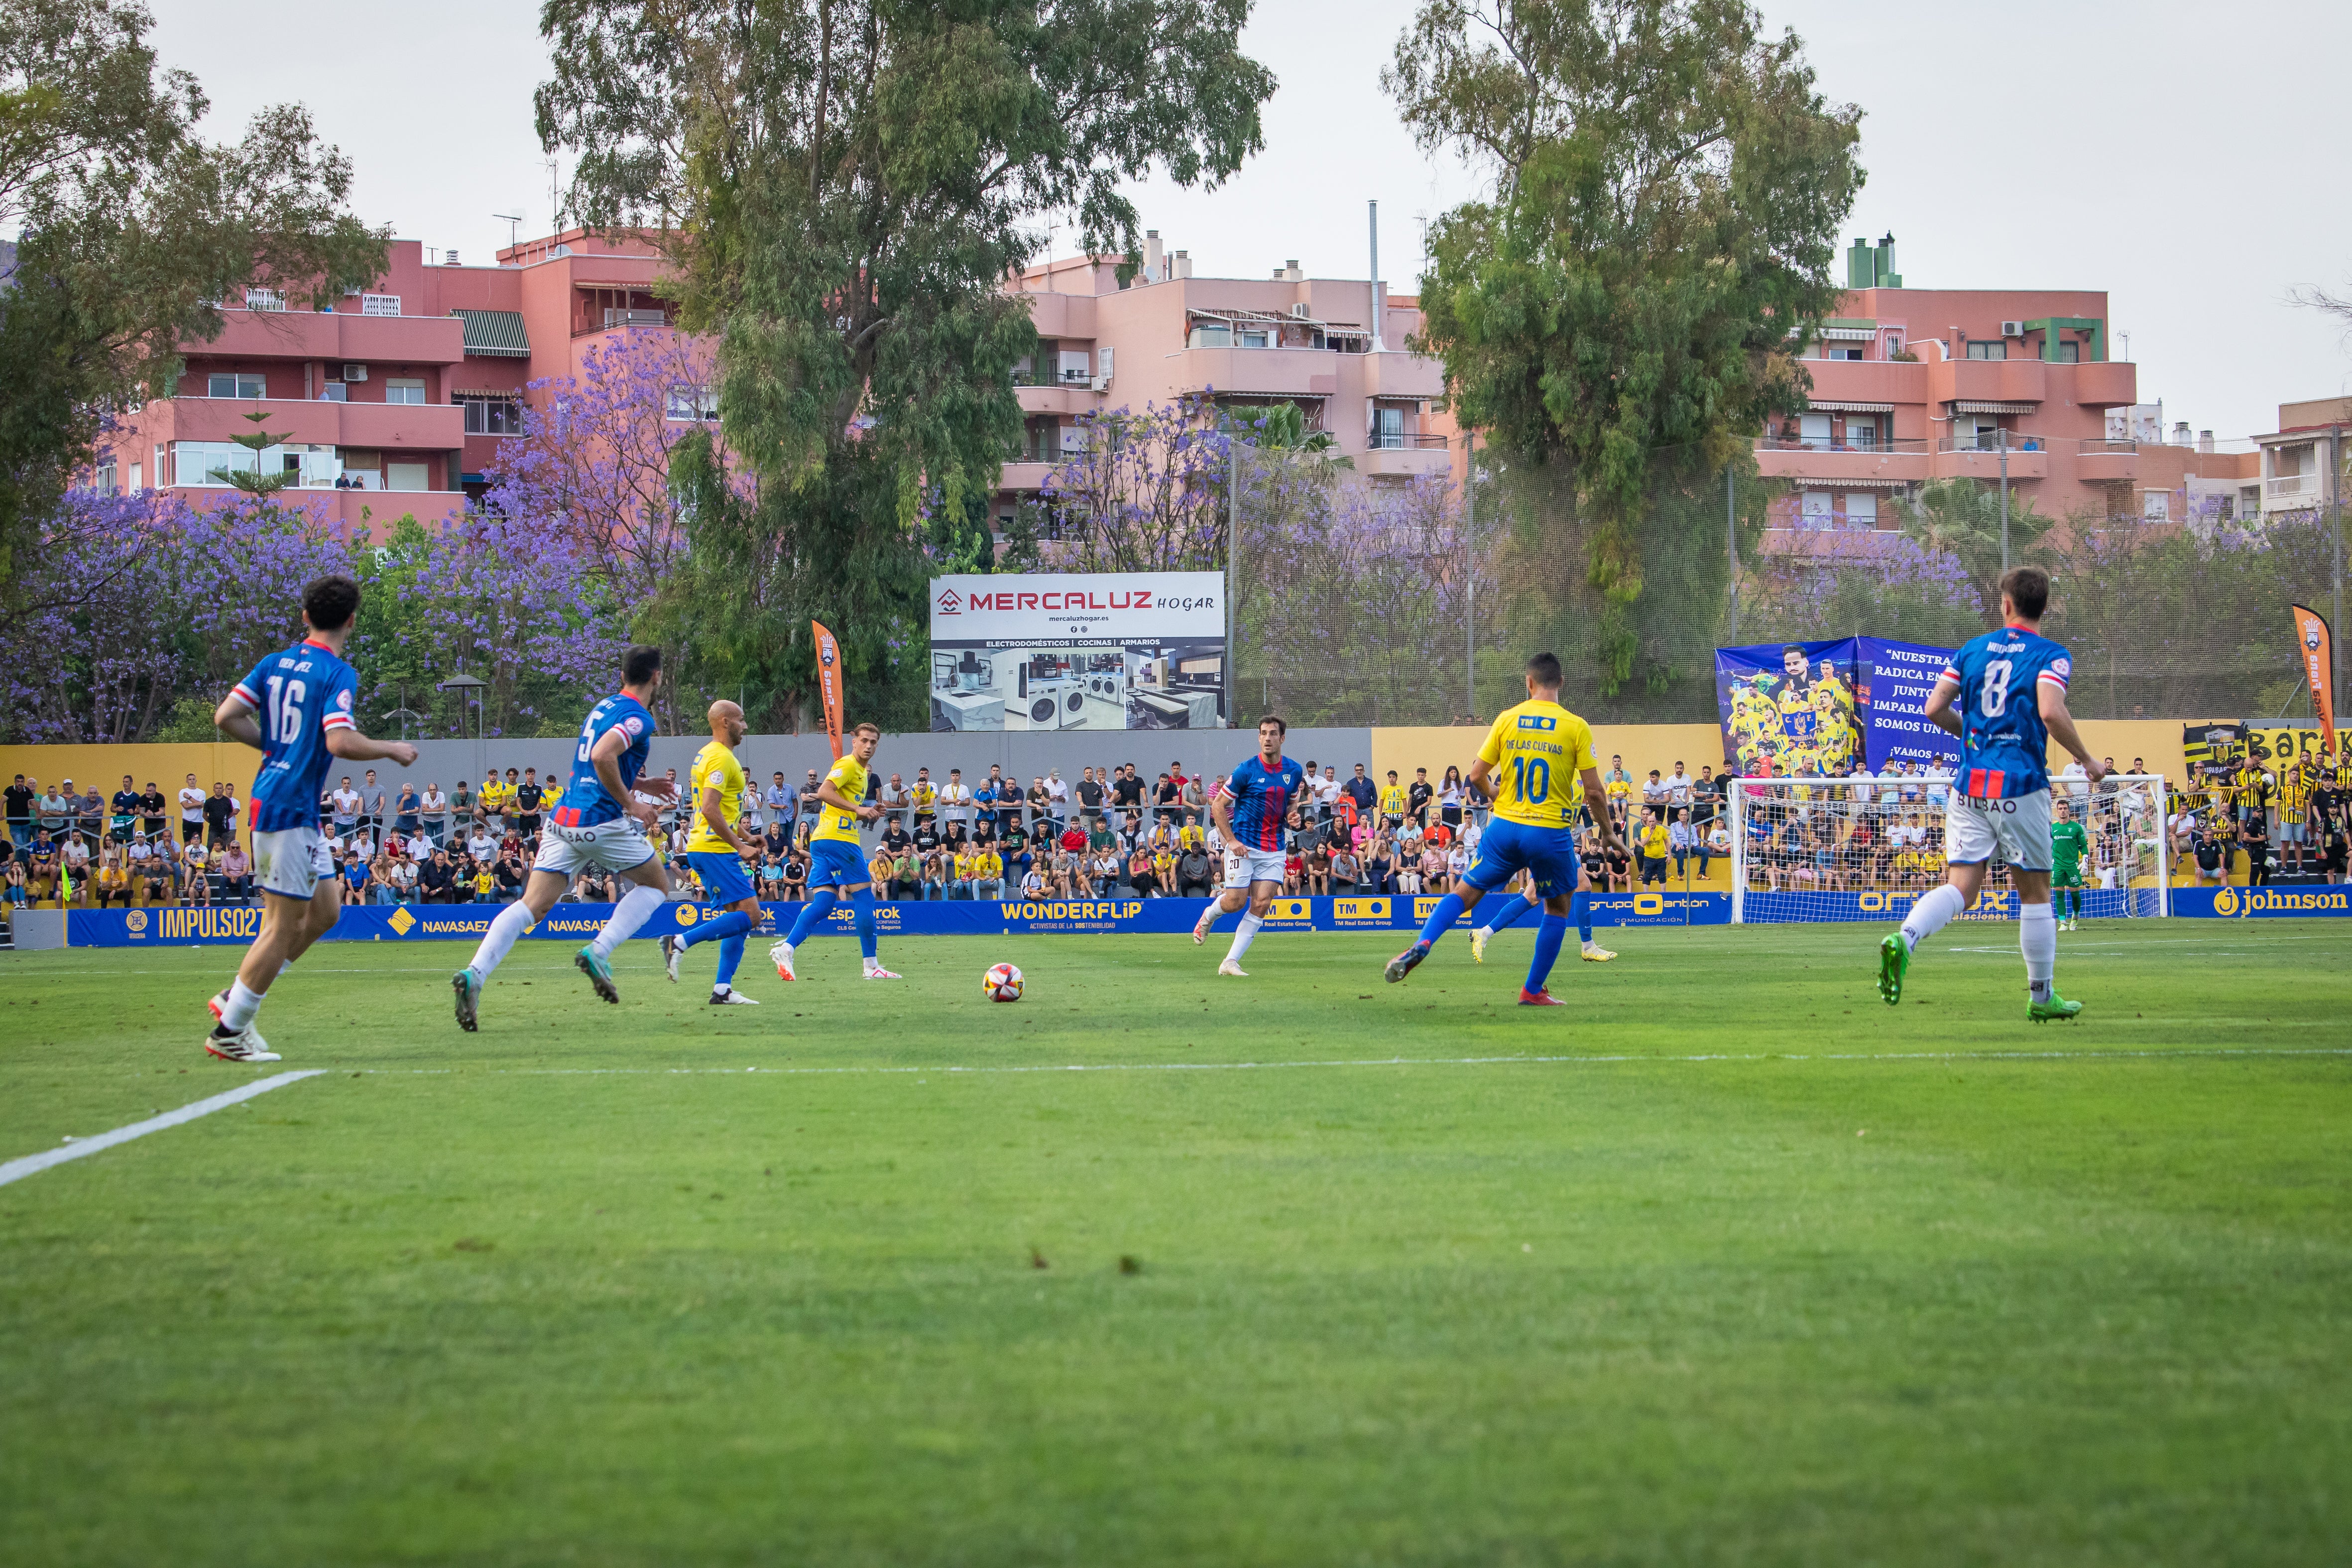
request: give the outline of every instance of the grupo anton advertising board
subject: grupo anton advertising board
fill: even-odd
[[[1225,583],[1219,573],[966,574],[933,578],[930,584],[930,728],[937,731],[1193,729],[1224,727]]]

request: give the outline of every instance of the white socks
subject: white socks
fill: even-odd
[[[1907,946],[1915,950],[1918,943],[1933,934],[1966,909],[1966,900],[1957,888],[1947,882],[1917,900],[1902,923],[1901,931]]]
[[[634,883],[618,903],[614,914],[590,944],[601,958],[609,959],[621,942],[628,939],[666,900],[663,892],[650,886]]]
[[[240,979],[232,983],[220,1021],[224,1026],[233,1031],[243,1030],[252,1022],[263,999],[263,994],[254,992],[247,988]]]
[[[535,924],[535,918],[524,902],[518,900],[502,909],[490,924],[469,966],[480,979],[486,980],[509,953],[515,942]]]
[[[2036,1002],[2048,1001],[2052,990],[2057,945],[2055,922],[2052,904],[2046,902],[2021,906],[2020,931],[2021,949],[2027,972],[2031,998]]]
[[[1226,962],[1236,963],[1247,950],[1264,923],[1261,918],[1253,913],[1244,913],[1238,924]]]

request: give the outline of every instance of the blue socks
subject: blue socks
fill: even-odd
[[[746,935],[740,932],[721,939],[718,968],[714,983],[715,986],[730,986],[746,947]],[[739,910],[737,918],[745,919],[748,930],[748,917],[741,916]]]
[[[1529,910],[1541,908],[1540,901],[1531,905],[1521,896],[1508,893],[1506,897],[1511,907],[1494,920],[1486,928],[1490,936],[1516,923]]]
[[[1578,927],[1581,942],[1589,946],[1592,942],[1592,927],[1590,909],[1589,895],[1585,890],[1580,889],[1571,895],[1571,916]]]
[[[1569,919],[1547,913],[1537,936],[1534,954],[1525,988],[1528,993],[1538,993],[1544,990],[1547,979],[1558,958],[1570,927]]]
[[[877,957],[876,903],[870,885],[853,894],[855,924],[863,957],[869,962]]]
[[[753,922],[751,917],[740,910],[730,910],[706,920],[680,938],[682,945],[689,947],[708,942],[744,937],[752,928]]]
[[[830,886],[813,891],[786,940],[796,950],[811,934],[818,924],[838,901],[838,894]]]
[[[1455,926],[1464,911],[1463,901],[1457,894],[1450,892],[1441,898],[1422,930],[1418,942],[1423,944],[1433,944],[1443,934]]]

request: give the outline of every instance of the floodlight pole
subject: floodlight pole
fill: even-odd
[[[2005,575],[2010,566],[2009,491],[2008,450],[2005,427],[1997,427],[1997,438],[1999,449],[2001,569]]]
[[[1475,724],[1476,716],[1475,658],[1475,428],[1465,435],[1465,669],[1466,714]]]
[[[1238,624],[1236,608],[1238,554],[1239,442],[1230,419],[1228,423],[1228,555],[1225,594],[1226,642],[1223,661],[1225,720],[1228,728],[1236,726],[1237,677],[1235,671]]]

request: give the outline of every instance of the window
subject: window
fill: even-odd
[[[360,313],[364,316],[383,316],[396,317],[402,314],[402,297],[382,294],[362,294]]]
[[[1089,380],[1091,374],[1091,360],[1087,351],[1064,349],[1058,352],[1057,366],[1060,379],[1066,383],[1083,383]]]
[[[2081,360],[2081,345],[2080,342],[2063,341],[2054,345],[2053,363],[2078,363]]]
[[[1244,348],[1265,348],[1269,346],[1267,331],[1261,329],[1243,329],[1239,334],[1238,346]]]
[[[1845,518],[1849,526],[1864,529],[1874,529],[1877,524],[1878,498],[1873,491],[1850,491],[1845,498]]]
[[[2153,521],[2169,521],[2169,491],[2151,490],[2143,491],[2143,520]]]
[[[270,288],[250,287],[245,290],[245,305],[247,310],[266,311],[282,311],[286,309],[282,291]]]
[[[1799,527],[1806,529],[1826,529],[1832,525],[1833,500],[1832,491],[1806,491],[1801,493]]]
[[[90,489],[102,496],[110,496],[116,493],[116,463],[110,458],[95,466],[92,471]]]
[[[1371,445],[1376,448],[1396,448],[1404,447],[1403,411],[1401,407],[1380,407],[1375,410],[1376,422]]]
[[[245,373],[214,373],[207,376],[207,396],[214,398],[238,399],[261,399],[267,396],[265,378],[258,374]]]
[[[522,405],[518,400],[510,398],[468,396],[457,399],[465,410],[465,433],[468,435],[519,435],[522,433]]]
[[[718,419],[715,392],[707,385],[678,384],[670,388],[667,398],[666,418],[677,421],[707,422]]]
[[[425,382],[420,378],[394,378],[386,379],[384,401],[390,404],[422,405],[425,402]]]
[[[1809,450],[1826,450],[1832,446],[1831,416],[1822,412],[1807,412],[1801,416],[1802,447]]]
[[[1967,343],[1968,358],[1972,360],[2006,361],[2006,342],[1972,340]]]
[[[344,384],[333,381],[323,385],[319,395],[319,400],[341,403],[348,401],[347,389]]]
[[[1861,361],[1864,357],[1864,352],[1860,347],[1843,343],[1823,345],[1820,356],[1825,360],[1844,361]]]
[[[1192,331],[1188,346],[1192,348],[1223,348],[1232,346],[1232,329],[1227,323],[1204,321],[1195,325]]]
[[[1853,449],[1866,451],[1875,450],[1878,445],[1877,416],[1872,415],[1856,415],[1849,414],[1845,420],[1846,444]]]

